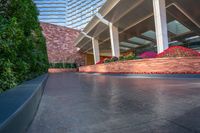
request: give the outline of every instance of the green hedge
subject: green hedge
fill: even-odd
[[[50,63],[49,66],[49,68],[77,68],[77,65],[74,63]]]
[[[45,72],[48,67],[48,63],[46,49],[45,40],[42,34],[40,26],[38,20],[37,16],[38,14],[35,6],[32,0],[0,0],[0,92],[4,91],[17,85],[24,81],[35,77]]]

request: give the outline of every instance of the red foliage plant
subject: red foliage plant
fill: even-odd
[[[102,64],[103,62],[103,60],[100,60],[100,61],[95,64]]]
[[[171,57],[198,57],[196,56],[200,57],[200,53],[192,49],[180,46],[171,46],[171,47],[167,49],[161,53],[156,56],[156,58]]]
[[[100,56],[100,61],[95,64],[103,64],[106,59],[111,59],[111,57],[107,56],[102,56],[101,58]]]

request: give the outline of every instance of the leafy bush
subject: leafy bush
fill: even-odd
[[[111,62],[111,58],[105,58],[103,62],[103,63],[107,63]]]
[[[74,63],[50,63],[49,66],[49,68],[77,68],[77,65]]]
[[[137,59],[135,55],[136,54],[126,54],[128,55],[124,55],[119,57],[119,61],[132,60]]]
[[[136,56],[134,55],[131,55],[123,57],[126,59],[124,60],[132,60],[136,59]]]
[[[131,56],[135,55],[135,52],[132,50],[130,50],[128,51],[124,52],[123,51],[122,56]]]
[[[104,63],[106,63],[115,62],[119,60],[118,57],[109,57],[111,58],[106,58],[104,59]]]
[[[119,61],[123,61],[126,60],[125,56],[120,56],[119,59]]]
[[[101,56],[100,59],[100,61],[95,64],[100,64],[104,63],[104,60],[108,58],[112,58],[108,56]]]
[[[4,91],[17,85],[24,81],[35,77],[43,73],[47,70],[48,66],[47,56],[46,49],[45,40],[42,34],[40,26],[38,21],[37,14],[38,14],[35,6],[32,0],[0,0],[0,52],[1,50],[0,57],[0,92]]]
[[[163,52],[159,54],[156,56],[157,58],[170,57],[191,57],[200,56],[200,53],[199,53],[196,51],[192,49],[187,48],[180,46],[171,46],[171,47],[167,49]]]
[[[118,57],[113,57],[110,59],[111,61],[112,62],[118,61]]]
[[[143,59],[139,56],[135,56],[136,61],[138,59]]]
[[[118,58],[119,57],[115,57],[105,58],[103,62],[103,63],[107,63],[119,61],[132,60],[137,59],[137,57],[136,56],[132,54],[128,54],[127,56],[121,56]],[[101,62],[97,63],[100,64],[100,63]]]

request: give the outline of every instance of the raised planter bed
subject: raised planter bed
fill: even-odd
[[[14,88],[0,94],[0,133],[24,133],[32,121],[37,111],[39,103],[43,93],[44,86],[45,86],[48,76],[47,74],[38,77],[32,80],[24,82],[24,83]]]
[[[162,58],[142,59],[138,60],[120,61],[111,63],[94,65],[86,66],[79,67],[79,72],[94,73],[110,73],[115,74],[113,73],[120,74],[200,74],[200,57],[175,57],[173,58]]]
[[[49,68],[48,71],[50,73],[55,73],[68,72],[76,72],[79,70],[75,68]]]

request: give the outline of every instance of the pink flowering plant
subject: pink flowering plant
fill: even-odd
[[[154,52],[152,51],[149,51],[145,52],[139,55],[139,57],[144,59],[145,58],[154,58],[158,55]]]

